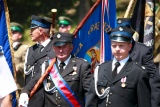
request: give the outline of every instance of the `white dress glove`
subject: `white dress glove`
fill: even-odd
[[[29,99],[28,94],[24,93],[22,93],[21,95],[20,93],[19,103],[19,107],[27,107]]]

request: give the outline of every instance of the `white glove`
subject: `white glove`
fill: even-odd
[[[19,103],[19,107],[27,107],[29,99],[28,94],[24,93],[22,93],[21,95],[20,93]]]

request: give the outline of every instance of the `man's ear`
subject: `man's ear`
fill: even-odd
[[[22,38],[22,34],[20,32],[19,37],[20,40]]]

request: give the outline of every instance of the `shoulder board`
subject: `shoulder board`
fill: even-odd
[[[111,61],[105,61],[105,62],[98,64],[98,66],[102,66]]]
[[[141,68],[145,70],[145,67],[140,64],[137,62],[135,62],[135,66],[136,65]]]
[[[86,59],[77,57],[75,57],[86,62],[88,62]]]

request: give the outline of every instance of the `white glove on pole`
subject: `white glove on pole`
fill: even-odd
[[[21,95],[20,93],[19,103],[19,107],[27,107],[29,99],[28,94],[24,93],[22,93]]]

